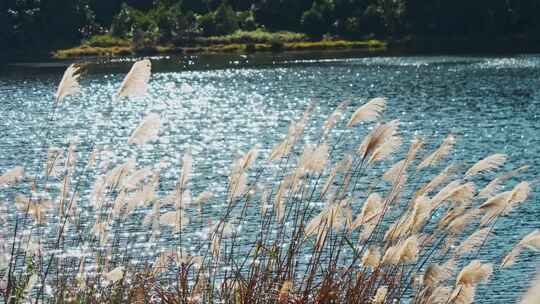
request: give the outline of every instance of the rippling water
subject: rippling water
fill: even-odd
[[[387,119],[399,118],[402,122],[401,131],[406,138],[416,134],[429,138],[432,148],[449,132],[458,136],[454,161],[469,164],[494,152],[507,153],[511,158],[505,169],[527,164],[532,168],[522,176],[529,181],[538,178],[540,170],[540,56],[532,55],[505,57],[390,57],[356,58],[328,55],[324,58],[257,56],[231,56],[224,58],[167,58],[155,62],[149,97],[142,100],[115,103],[110,100],[132,62],[124,61],[92,64],[82,79],[83,92],[81,97],[70,98],[58,108],[54,122],[49,126],[52,131],[51,144],[65,148],[70,138],[77,137],[80,142],[79,149],[84,152],[95,142],[100,146],[113,146],[116,152],[112,161],[135,157],[140,164],[160,166],[163,170],[161,190],[172,190],[179,171],[181,155],[190,147],[195,159],[195,192],[205,188],[222,190],[232,158],[256,144],[261,144],[265,153],[282,138],[290,121],[299,117],[311,101],[316,105],[314,119],[320,123],[309,125],[308,138],[316,139],[322,121],[343,100],[351,100],[351,110],[371,97],[384,96],[389,99],[389,108],[385,115]],[[64,67],[53,67],[39,69],[28,67],[11,68],[0,75],[0,172],[16,165],[35,168],[54,91]],[[493,254],[500,256],[525,234],[540,227],[539,185],[536,181],[530,200],[499,222],[494,237],[482,252],[481,259],[493,261]],[[537,255],[527,251],[513,268],[496,272],[490,283],[481,287],[477,295],[477,303],[509,303],[515,301],[527,286],[539,262]],[[125,140],[144,116],[151,112],[161,113],[164,122],[158,143],[142,148],[128,147]],[[13,199],[13,193],[2,191],[0,197],[4,204]],[[213,205],[207,212],[218,212],[223,205]],[[110,114],[113,127],[106,126]]]

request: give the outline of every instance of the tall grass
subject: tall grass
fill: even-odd
[[[426,151],[423,138],[404,139],[399,133],[399,121],[383,119],[387,103],[385,98],[375,98],[356,109],[348,120],[349,104],[345,101],[323,122],[311,121],[313,107],[309,106],[298,120],[293,122],[283,140],[267,154],[265,148],[258,145],[237,158],[230,166],[226,185],[205,189],[194,186],[206,180],[196,175],[197,160],[188,149],[181,157],[181,170],[174,189],[164,189],[160,183],[160,166],[141,167],[134,158],[116,164],[108,161],[114,152],[93,145],[90,154],[78,150],[76,141],[66,149],[48,147],[47,136],[42,140],[47,154],[36,176],[28,176],[22,167],[17,165],[0,176],[0,187],[17,193],[4,204],[2,212],[3,231],[0,291],[5,303],[40,302],[75,303],[318,303],[473,303],[477,286],[488,281],[492,272],[513,264],[523,250],[540,250],[540,234],[537,230],[525,237],[504,259],[483,261],[481,251],[497,228],[499,218],[527,200],[532,185],[524,180],[505,190],[503,184],[518,177],[525,167],[502,173],[490,182],[485,183],[486,173],[500,170],[508,157],[502,154],[493,154],[469,164],[444,164],[458,139],[452,134],[447,135],[436,150]],[[150,61],[136,62],[109,105],[145,95],[150,77]],[[160,114],[154,113],[147,116],[125,141],[133,145],[149,144],[157,139],[162,126]],[[65,74],[50,109],[75,97],[79,90],[79,68],[71,66]],[[303,136],[307,124],[321,124],[319,137],[308,142]],[[356,134],[363,134],[363,139],[355,143]],[[114,129],[114,122],[109,119],[107,126]],[[342,132],[331,132],[338,125]]]

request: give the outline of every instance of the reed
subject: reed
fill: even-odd
[[[434,151],[426,151],[423,138],[404,139],[399,133],[399,120],[384,121],[387,99],[374,98],[352,112],[348,120],[349,102],[344,102],[321,125],[319,138],[311,142],[304,141],[304,130],[311,121],[313,107],[309,106],[302,117],[292,123],[285,138],[268,153],[266,147],[256,146],[232,162],[226,184],[222,188],[204,189],[195,186],[197,162],[189,150],[183,151],[180,174],[174,189],[164,189],[160,184],[161,166],[140,166],[135,158],[111,165],[108,160],[113,151],[101,150],[93,144],[89,155],[77,150],[75,141],[66,149],[47,147],[43,164],[34,178],[26,176],[35,168],[14,167],[0,175],[0,188],[18,192],[2,209],[1,220],[7,227],[2,234],[0,269],[0,292],[5,303],[373,303],[459,304],[473,303],[477,287],[489,280],[492,273],[515,263],[523,250],[540,250],[540,232],[534,231],[517,244],[501,261],[483,261],[480,252],[497,228],[498,219],[526,201],[531,190],[531,182],[521,181],[508,191],[502,191],[503,183],[516,178],[527,168],[522,166],[485,183],[487,172],[497,171],[510,158],[502,154],[489,155],[471,165],[444,165],[458,138],[449,134]],[[151,75],[150,60],[136,62],[111,100],[110,105],[146,95]],[[126,140],[127,144],[146,145],[157,140],[163,126],[160,114],[152,113],[145,117]],[[60,102],[67,103],[80,91],[79,68],[70,66],[63,77],[51,107]],[[537,283],[524,298],[523,303],[533,303],[538,296]],[[205,211],[213,204],[222,206],[218,214]],[[337,139],[331,129],[338,126],[345,129]],[[355,142],[355,133],[364,134],[362,141]],[[381,173],[381,166],[389,169]]]

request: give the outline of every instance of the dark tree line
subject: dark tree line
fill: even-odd
[[[407,36],[438,37],[497,37],[521,35],[527,37],[537,37],[540,33],[540,0],[0,0],[0,52],[32,50],[46,50],[73,45],[92,35],[107,33],[124,38],[142,37],[150,42],[175,42],[202,36],[224,35],[239,29],[250,30],[261,28],[272,31],[282,30],[303,32],[314,38],[319,38],[326,34],[351,38],[377,37],[382,38],[398,38]]]

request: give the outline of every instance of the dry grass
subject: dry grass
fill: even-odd
[[[530,183],[522,182],[505,192],[495,189],[486,197],[478,196],[485,183],[479,176],[497,169],[508,158],[499,154],[472,166],[472,171],[462,166],[445,168],[444,163],[457,139],[449,135],[434,152],[424,149],[424,138],[402,139],[398,120],[383,120],[387,100],[377,97],[357,109],[347,124],[348,104],[344,103],[324,122],[310,121],[314,107],[308,107],[303,116],[291,124],[288,133],[270,153],[263,153],[258,145],[231,163],[228,181],[223,190],[216,189],[196,190],[193,172],[197,170],[197,162],[187,150],[183,152],[175,189],[159,190],[161,170],[139,166],[133,158],[119,164],[107,164],[107,155],[115,151],[102,151],[95,147],[90,155],[83,155],[73,142],[67,149],[49,149],[41,173],[29,178],[19,165],[0,176],[1,186],[19,192],[8,204],[17,208],[4,208],[2,220],[11,224],[3,235],[0,291],[5,303],[54,301],[60,303],[414,303],[473,303],[477,285],[487,282],[499,261],[481,261],[480,250],[488,241],[500,217],[526,201],[530,191]],[[114,102],[143,95],[150,75],[150,61],[141,61],[134,66],[121,85]],[[158,113],[146,117],[126,141],[138,145],[153,143],[162,125]],[[78,70],[71,67],[62,83],[70,84],[69,90],[60,86],[57,100],[51,104],[53,114],[59,103],[67,103],[78,92]],[[320,137],[309,143],[303,139],[304,128],[310,123],[322,125]],[[140,241],[148,243],[151,257],[143,260],[127,248]],[[538,245],[535,231],[516,246],[521,250]],[[214,204],[221,207],[209,226],[204,210]],[[337,125],[347,130],[336,138],[331,131]],[[351,145],[358,132],[365,134],[363,139]],[[121,230],[128,222],[136,226],[128,231]],[[196,242],[187,241],[197,232]],[[386,172],[380,173],[380,166],[387,167]],[[257,229],[240,229],[249,225]]]

